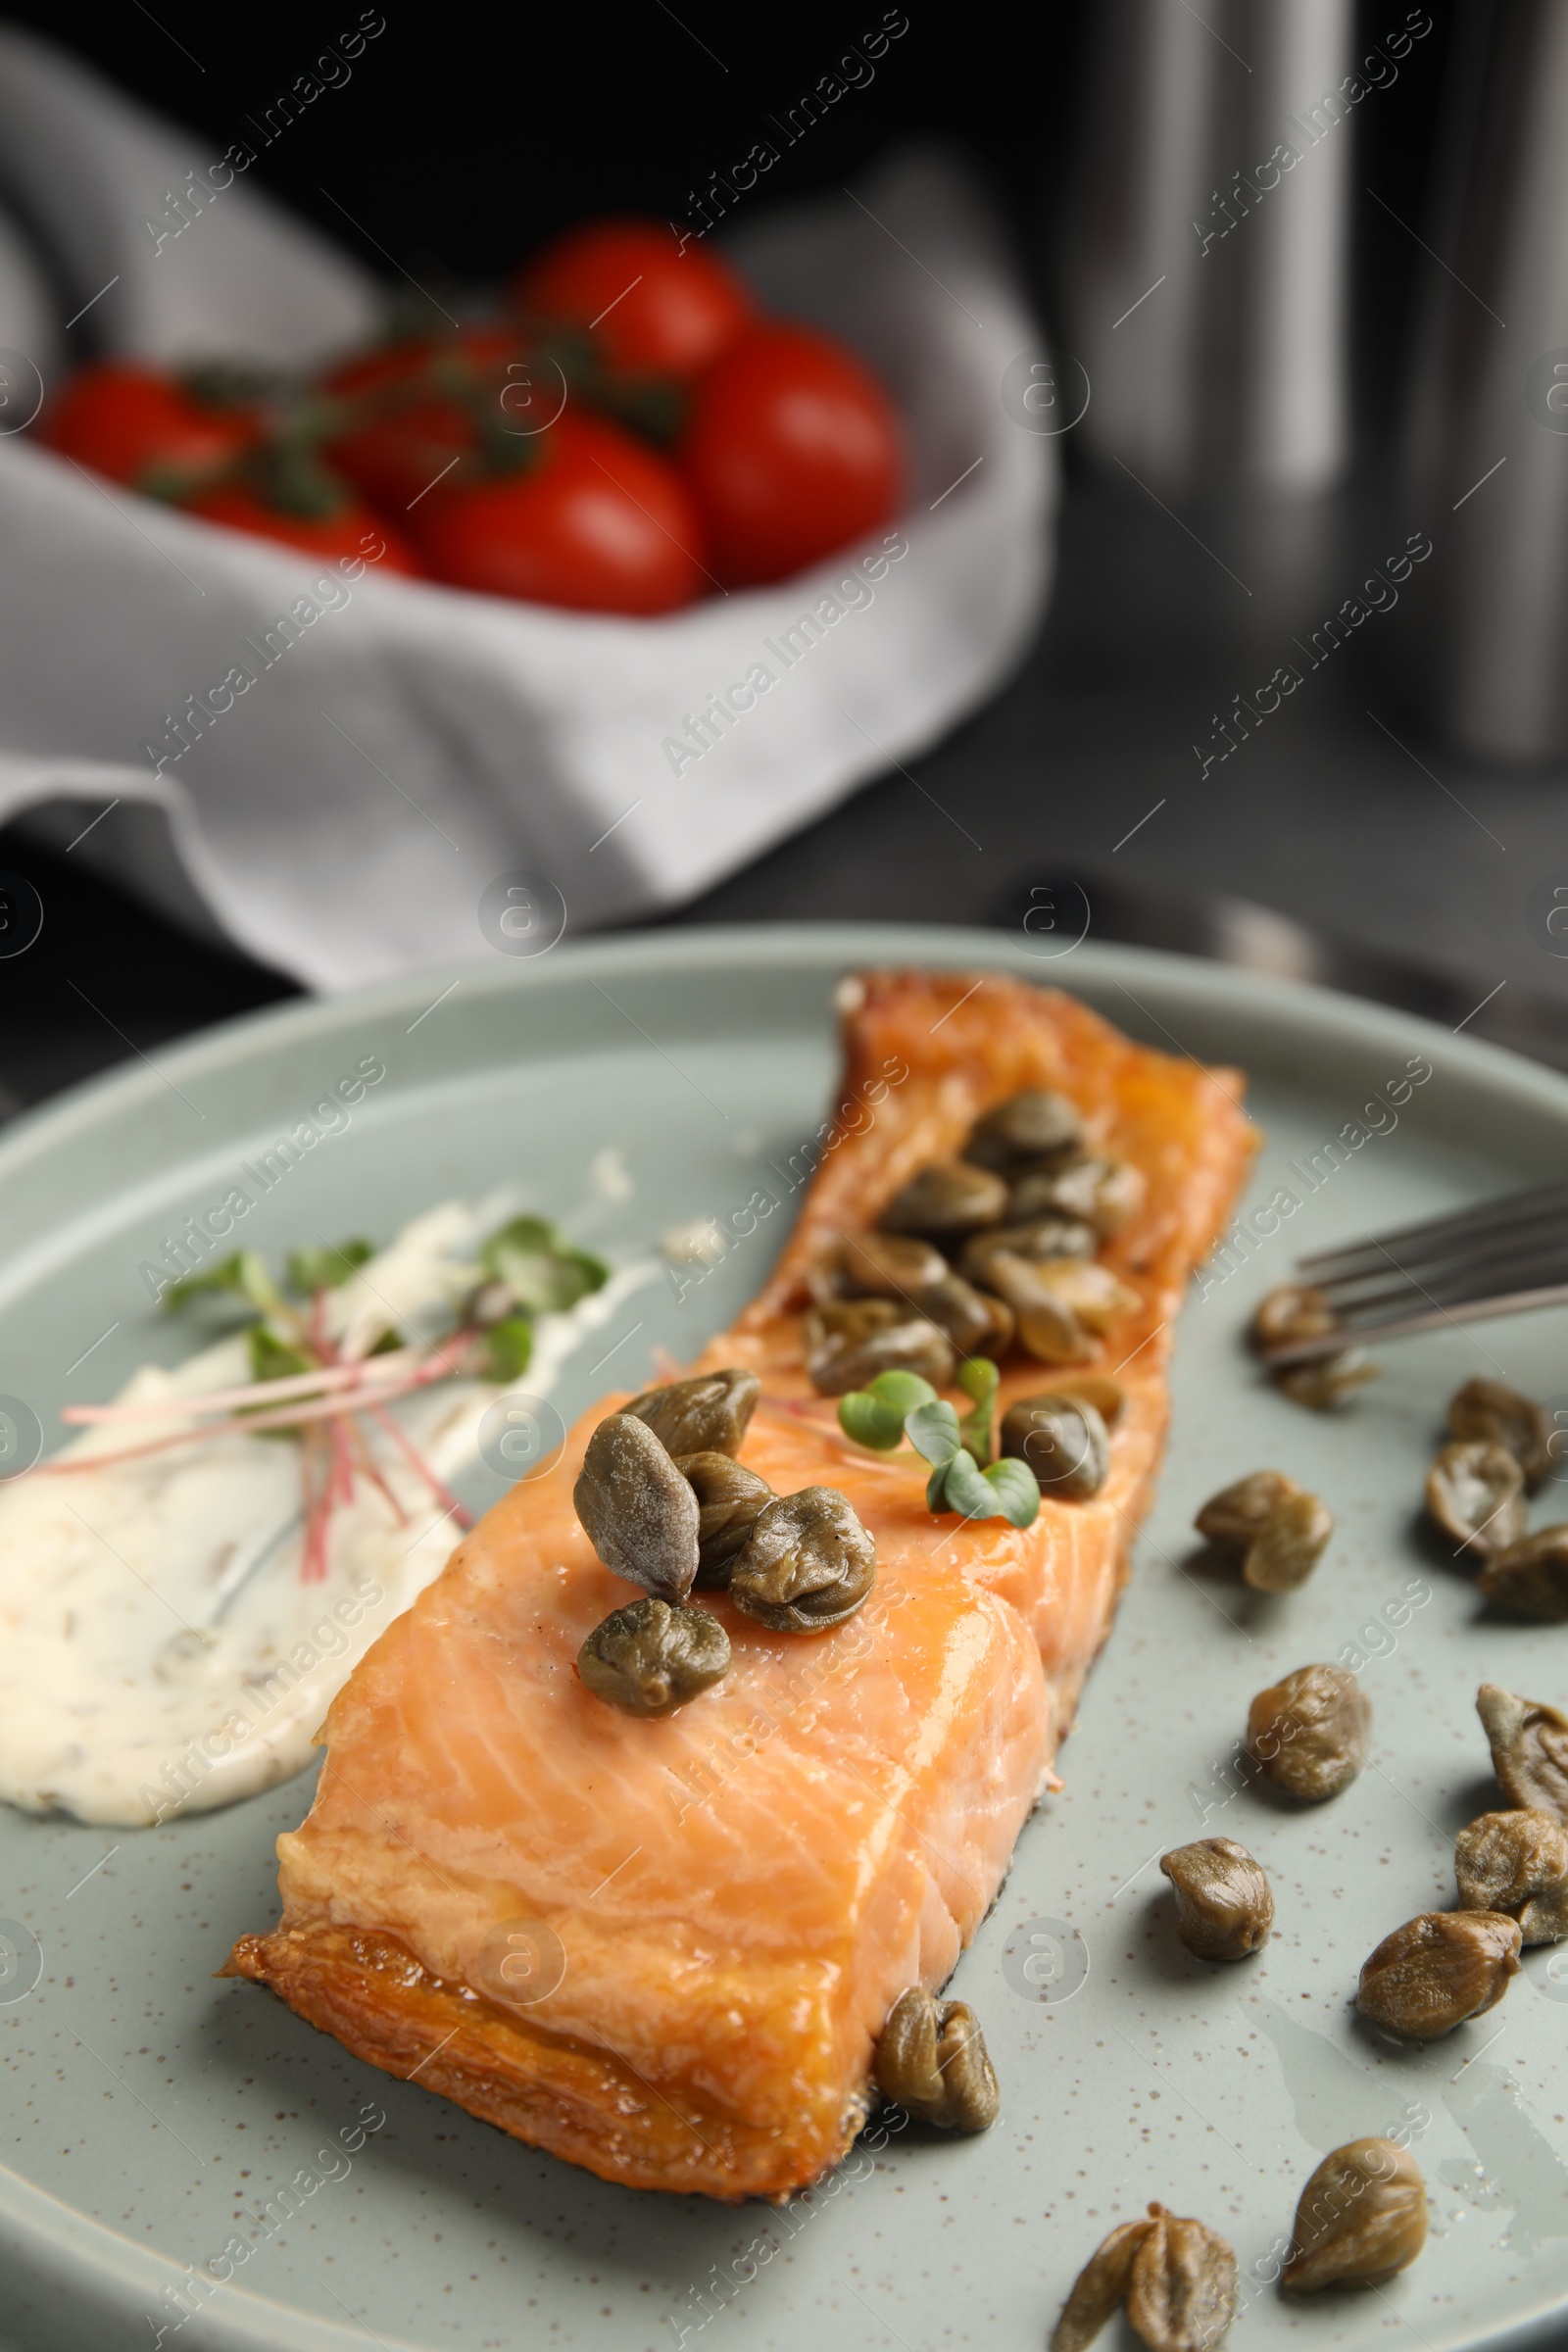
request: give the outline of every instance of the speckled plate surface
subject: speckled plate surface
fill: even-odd
[[[113,2352],[174,2337],[185,2347],[570,2347],[574,2349],[1043,2346],[1071,2278],[1107,2229],[1156,2197],[1231,2238],[1245,2278],[1238,2345],[1518,2347],[1568,2340],[1568,1958],[1533,1952],[1500,2008],[1421,2054],[1379,2040],[1350,2007],[1360,1960],[1404,1918],[1452,1901],[1452,1833],[1496,1798],[1473,1703],[1479,1680],[1568,1699],[1568,1632],[1491,1618],[1414,1516],[1446,1396],[1483,1371],[1568,1405],[1568,1318],[1560,1311],[1390,1348],[1385,1378],[1335,1418],[1301,1412],[1259,1384],[1239,1340],[1251,1305],[1301,1250],[1561,1171],[1568,1149],[1568,1083],[1380,1009],[1152,955],[1086,948],[1054,961],[992,933],[825,929],[660,934],[442,974],[230,1026],[18,1125],[0,1147],[0,1386],[44,1422],[178,1344],[154,1318],[137,1264],[362,1055],[380,1055],[388,1077],[254,1214],[247,1238],[265,1249],[394,1225],[436,1200],[520,1174],[543,1209],[618,1260],[643,1254],[669,1225],[741,1206],[817,1125],[835,1070],[832,983],[858,961],[978,963],[1070,986],[1141,1038],[1248,1068],[1267,1146],[1249,1203],[1291,1193],[1194,1292],[1180,1332],[1171,1451],[1118,1621],[1060,1763],[1066,1786],[1026,1828],[1004,1891],[954,1984],[981,2012],[1004,2090],[1002,2122],[979,2141],[897,2137],[788,2209],[727,2209],[611,2188],[354,2061],[257,1988],[212,1978],[236,1935],[276,1917],[272,1839],[305,1810],[309,1776],[227,1813],[122,1834],[0,1814],[0,2343],[12,2352]],[[1421,2262],[1385,2291],[1286,2305],[1271,2282],[1300,2186],[1324,2150],[1353,2135],[1408,2134],[1431,2189],[1435,2229]],[[1245,1786],[1234,1762],[1250,1693],[1311,1660],[1358,1662],[1376,1713],[1371,1766],[1330,1806],[1291,1811]],[[1194,1507],[1217,1485],[1264,1462],[1281,1465],[1332,1501],[1339,1532],[1309,1586],[1270,1599],[1201,1570],[1189,1532]],[[1158,1852],[1202,1834],[1236,1836],[1264,1861],[1277,1890],[1277,1933],[1257,1960],[1229,1968],[1192,1960],[1175,1938]],[[568,1418],[611,1379],[640,1379],[656,1343],[685,1355],[760,1285],[782,1216],[686,1294],[654,1285],[626,1307],[612,1373],[596,1333],[557,1395]],[[1433,1071],[1400,1106],[1387,1093],[1415,1055]],[[1568,1515],[1568,1489],[1547,1486],[1537,1520]]]

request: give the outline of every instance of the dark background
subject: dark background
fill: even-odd
[[[1057,587],[1043,633],[1019,674],[989,708],[912,766],[876,784],[672,919],[894,918],[1017,923],[1032,880],[1060,869],[1115,875],[1193,904],[1218,891],[1246,896],[1392,954],[1457,966],[1480,983],[1568,989],[1568,974],[1531,941],[1523,911],[1531,881],[1567,861],[1558,778],[1482,772],[1425,735],[1419,708],[1401,710],[1397,742],[1368,725],[1354,654],[1244,760],[1200,784],[1191,744],[1247,673],[1234,589],[1160,508],[1084,468],[1070,438]],[[622,11],[466,12],[386,0],[386,29],[255,165],[252,177],[385,274],[387,254],[436,292],[502,276],[539,238],[572,220],[619,209],[686,218],[689,191],[741,156],[882,11],[752,12],[656,0]],[[839,187],[895,143],[917,137],[956,144],[982,175],[1015,240],[1020,269],[1049,320],[1052,254],[1071,177],[1088,10],[1056,6],[990,15],[910,2],[908,31],[767,175],[753,205]],[[33,880],[49,911],[38,946],[0,970],[0,1111],[33,1101],[116,1058],[290,991],[280,976],[205,949],[12,831],[0,832],[0,865]],[[1356,475],[1332,516],[1348,569],[1376,559],[1399,518],[1389,461],[1413,312],[1435,264],[1367,193],[1375,188],[1408,223],[1422,223],[1446,49],[1446,12],[1356,119],[1355,341],[1361,430]],[[192,0],[119,0],[114,8],[13,7],[9,15],[86,57],[126,92],[192,127],[215,159],[360,13],[288,6],[220,16]],[[1403,15],[1386,1],[1359,14],[1369,43]],[[1123,839],[1162,795],[1168,808]],[[358,242],[339,205],[376,241]]]

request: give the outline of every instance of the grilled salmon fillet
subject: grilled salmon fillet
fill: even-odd
[[[230,1961],[360,2056],[611,2180],[729,2200],[797,2191],[840,2159],[866,2113],[872,2045],[901,1990],[942,1984],[994,1900],[1109,1622],[1162,1444],[1172,1328],[1189,1273],[1219,1236],[1255,1147],[1236,1075],[1133,1045],[1077,1001],[994,975],[870,972],[843,989],[844,1091],[811,1149],[820,1162],[792,1236],[764,1292],[693,1369],[751,1366],[764,1391],[739,1457],[780,1493],[825,1484],[845,1492],[877,1543],[877,1587],[858,1615],[820,1636],[770,1633],[710,1592],[734,1651],[725,1680],[666,1718],[635,1719],[590,1695],[574,1670],[583,1638],[633,1593],[602,1566],[572,1512],[572,1489],[591,1430],[625,1397],[609,1396],[575,1427],[555,1472],[517,1486],[458,1547],[444,1573],[369,1650],[328,1713],[318,1792],[302,1829],[278,1839],[283,1919],[275,1933],[242,1937]],[[1069,1095],[1098,1147],[1139,1165],[1149,1181],[1145,1205],[1103,1253],[1140,1299],[1104,1337],[1094,1363],[1126,1391],[1105,1484],[1088,1502],[1046,1501],[1031,1528],[932,1518],[919,1468],[855,1449],[805,1376],[802,1331],[808,1274],[843,1230],[866,1225],[917,1168],[957,1152],[976,1116],[1023,1088]],[[1047,1366],[1012,1358],[1000,1403],[1054,1385]]]

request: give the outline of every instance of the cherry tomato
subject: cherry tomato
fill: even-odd
[[[821,332],[791,324],[757,324],[706,372],[696,387],[688,425],[676,454],[707,526],[714,569],[728,587],[760,584],[781,579],[875,528],[894,513],[902,478],[902,439],[897,416],[885,392],[858,357]]]
[[[484,593],[584,610],[646,615],[667,612],[689,603],[706,586],[701,526],[686,488],[671,466],[616,426],[568,409],[555,425],[526,442],[519,469],[471,486],[437,491],[416,508],[409,523],[431,573],[450,584]]]
[[[533,369],[518,329],[470,329],[453,337],[394,345],[348,362],[325,380],[322,389],[348,407],[350,422],[324,445],[331,466],[374,505],[401,516],[443,476],[459,473],[452,461],[476,458],[503,433],[514,436],[527,408],[545,413],[546,371]]]
[[[193,484],[215,477],[257,440],[260,428],[256,414],[241,405],[218,405],[199,400],[179,380],[151,367],[125,362],[104,362],[85,367],[73,376],[45,414],[40,432],[48,445],[108,478],[153,495],[173,496]]]
[[[635,220],[610,220],[573,229],[544,249],[519,274],[514,293],[526,315],[595,329],[600,348],[612,367],[628,371],[689,378],[716,359],[742,333],[755,312],[750,292],[726,263],[695,246],[682,252],[667,227]]]
[[[214,486],[180,502],[186,510],[230,529],[287,544],[327,561],[361,557],[389,571],[417,576],[422,568],[412,550],[388,522],[350,496],[323,514],[291,513],[265,498],[247,483],[229,482]],[[385,551],[373,560],[368,551],[379,539]]]

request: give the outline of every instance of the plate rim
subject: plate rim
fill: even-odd
[[[1018,945],[1013,933],[969,926],[781,922],[762,925],[700,925],[594,935],[528,961],[469,959],[413,970],[337,994],[291,999],[217,1022],[133,1062],[115,1064],[24,1109],[0,1129],[0,1178],[73,1132],[152,1100],[169,1075],[192,1081],[273,1048],[329,1036],[348,1020],[395,1016],[443,981],[448,995],[468,981],[486,1001],[553,989],[564,978],[679,967],[713,970],[735,963],[782,967],[806,959],[960,967],[975,963],[1072,994],[1069,977],[1054,971],[1057,962],[1114,985],[1119,970],[1173,988],[1221,1012],[1237,1005],[1271,1014],[1293,1031],[1367,1045],[1405,1041],[1438,1046],[1457,1074],[1502,1083],[1548,1110],[1568,1114],[1568,1076],[1501,1045],[1450,1031],[1427,1017],[1326,987],[1162,950],[1086,940],[1068,955],[1047,959]]]
[[[646,971],[719,971],[740,962],[754,969],[889,964],[986,969],[1073,993],[1074,975],[1114,986],[1121,974],[1221,1015],[1233,1011],[1319,1044],[1440,1049],[1446,1070],[1568,1124],[1568,1076],[1490,1041],[1466,1037],[1421,1016],[1323,987],[1164,951],[1087,941],[1067,956],[1042,958],[1002,929],[919,924],[781,922],[763,925],[694,925],[565,940],[548,961],[473,960],[417,969],[333,995],[291,999],[212,1025],[140,1060],[113,1066],[22,1112],[0,1132],[0,1177],[155,1100],[171,1078],[190,1083],[248,1059],[306,1048],[351,1022],[397,1016],[445,987],[470,983],[469,1003],[548,993],[564,984]],[[0,2162],[0,2246],[31,2290],[35,2310],[49,2290],[72,2326],[67,2299],[86,2272],[96,2311],[128,2288],[155,2301],[179,2266]],[[280,2323],[303,2352],[342,2352],[364,2338],[358,2330],[235,2283],[191,2319],[192,2340],[224,2352],[275,2352]],[[1567,2294],[1487,2334],[1464,2339],[1462,2352],[1546,2352],[1561,2339]],[[413,2339],[392,2337],[392,2352],[424,2352]],[[1131,998],[1134,1010],[1160,1024]]]

